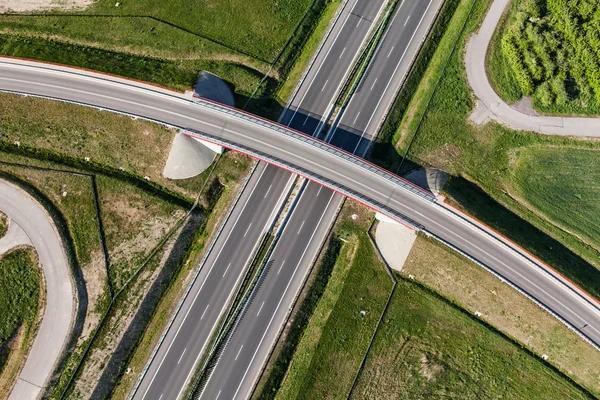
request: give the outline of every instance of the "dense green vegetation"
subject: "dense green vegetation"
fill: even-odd
[[[591,396],[520,347],[430,291],[413,283],[401,279],[396,288],[367,358],[366,363],[351,397],[355,399],[424,399],[430,398],[473,399],[585,399]]]
[[[454,176],[446,185],[445,192],[449,200],[510,238],[570,278],[594,296],[600,297],[600,262],[598,258],[598,248],[569,233],[569,228],[545,215],[546,210],[537,210],[533,205],[537,203],[529,197],[525,202],[513,174],[519,149],[533,146],[547,148],[549,152],[560,152],[562,148],[600,149],[599,141],[540,135],[535,133],[514,131],[492,122],[482,126],[473,125],[468,118],[475,106],[471,90],[466,80],[464,61],[464,48],[471,33],[477,30],[490,4],[491,0],[462,0],[456,9],[450,25],[430,62],[429,67],[414,94],[395,133],[393,141],[380,143],[395,149],[387,159],[389,168],[395,171],[405,152],[409,162],[404,164],[441,168]],[[578,180],[579,170],[597,171],[600,166],[593,158],[588,158],[575,168],[565,170],[565,179]],[[575,207],[563,207],[564,220],[579,220],[582,209]],[[540,168],[541,164],[533,163],[534,168]]]
[[[17,249],[0,256],[0,373],[4,369],[10,349],[7,345],[21,326],[28,330],[35,321],[39,306],[41,276],[34,253],[29,249]]]
[[[6,233],[8,229],[8,217],[4,214],[0,212],[0,238],[4,236]]]
[[[494,47],[490,59],[490,76],[499,93],[510,101],[518,100],[522,95],[533,96],[535,106],[543,111],[557,113],[599,114],[600,110],[600,14],[597,1],[590,0],[513,0],[509,14],[505,18],[496,37]]]

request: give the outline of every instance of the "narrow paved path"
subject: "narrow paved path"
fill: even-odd
[[[61,239],[44,208],[20,189],[4,181],[0,181],[0,209],[10,218],[11,222],[20,226],[26,234],[37,253],[43,270],[46,288],[46,308],[40,327],[25,364],[11,393],[9,400],[26,400],[38,398],[45,384],[50,376],[67,340],[71,328],[74,312],[74,289],[70,274],[68,260],[62,246]]]
[[[14,221],[9,218],[8,219],[9,226],[5,236],[0,238],[0,256],[12,249],[18,246],[23,245],[33,246],[29,238],[23,229]]]
[[[496,93],[492,87],[487,76],[485,67],[487,50],[495,30],[510,0],[495,0],[488,12],[478,33],[473,35],[468,42],[465,61],[468,81],[474,92],[481,102],[480,106],[487,108],[492,117],[510,127],[521,130],[533,131],[545,134],[571,136],[594,137],[600,137],[600,118],[554,117],[529,115],[515,109],[504,102]]]

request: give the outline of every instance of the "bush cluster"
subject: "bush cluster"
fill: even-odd
[[[535,101],[545,107],[561,106],[570,101],[579,101],[584,108],[589,101],[600,105],[600,10],[596,0],[521,0],[515,14],[511,16],[502,35],[501,44],[502,52],[523,94],[534,97]]]

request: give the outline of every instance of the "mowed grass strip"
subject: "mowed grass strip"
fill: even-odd
[[[372,214],[352,201],[346,201],[342,214],[334,230],[340,239],[345,242],[324,293],[307,325],[287,374],[277,395],[276,399],[346,399],[384,308],[393,284],[382,263],[378,258],[367,235],[367,230]]]
[[[545,217],[600,251],[600,182],[600,149],[562,148],[531,147],[521,149],[517,152],[514,173],[515,186],[522,198]]]
[[[478,399],[498,398],[515,399],[588,399],[588,395],[563,376],[547,367],[542,360],[535,358],[506,338],[482,324],[466,313],[412,282],[401,279],[393,295],[352,397],[356,399],[406,399],[429,398]]]
[[[29,248],[21,248],[12,250],[0,256],[0,396],[7,398],[9,389],[17,375],[22,362],[28,351],[30,342],[36,328],[36,321],[41,303],[42,289],[42,276],[35,252]]]
[[[420,236],[416,240],[402,271],[403,276],[413,275],[414,279],[433,289],[441,295],[472,313],[481,313],[480,318],[521,343],[540,356],[545,354],[549,357],[548,362],[558,368],[577,382],[588,389],[596,396],[600,395],[600,381],[597,376],[600,369],[600,357],[595,349],[555,318],[520,293],[479,266],[433,239]]]

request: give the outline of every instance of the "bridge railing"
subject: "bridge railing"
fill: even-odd
[[[435,201],[435,196],[431,193],[407,180],[392,173],[355,155],[309,135],[280,124],[259,117],[237,109],[204,99],[195,102],[200,106],[240,119],[245,120],[277,132],[325,151],[339,158],[341,158],[373,173],[429,201]],[[259,155],[255,149],[244,148],[239,150],[265,160],[270,159],[274,163],[278,165],[285,164],[287,169],[299,168],[274,157],[269,155]],[[192,132],[200,136],[208,137],[209,135],[199,131],[189,129],[188,131]],[[299,174],[308,178],[315,174],[310,171],[305,171]],[[243,147],[232,142],[223,145],[229,148],[235,148],[232,146]],[[211,137],[211,141],[221,141],[221,138]],[[250,153],[254,152],[258,154]]]
[[[216,143],[222,146],[251,156],[284,169],[327,187],[334,191],[351,198],[367,206],[417,230],[423,230],[422,225],[400,213],[386,205],[360,193],[344,185],[340,184],[321,175],[274,156],[223,138],[191,129],[187,129],[185,133],[194,137]],[[428,200],[435,201],[434,195],[426,196],[426,192],[420,191],[414,191]],[[413,187],[408,185],[407,189],[411,190],[417,190]]]

